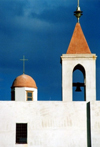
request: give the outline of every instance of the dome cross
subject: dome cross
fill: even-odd
[[[23,55],[23,59],[19,59],[22,61],[23,61],[23,74],[25,74],[25,61],[27,61],[29,60],[24,58],[26,57]]]

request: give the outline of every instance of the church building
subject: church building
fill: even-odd
[[[61,55],[62,75],[62,101],[38,101],[38,86],[35,81],[32,77],[24,73],[16,78],[12,83],[11,90],[11,101],[0,101],[0,147],[100,147],[100,102],[96,100],[96,58],[97,58],[96,54],[92,54],[84,35],[81,26],[79,22],[79,18],[81,17],[82,13],[78,4],[77,8],[74,14],[77,18],[77,22],[68,48],[66,53]],[[83,82],[74,81],[73,76],[74,72],[78,70],[83,74]],[[77,93],[81,92],[81,87],[83,90],[83,101],[73,101],[74,93],[77,92]],[[76,91],[73,93],[73,89]]]

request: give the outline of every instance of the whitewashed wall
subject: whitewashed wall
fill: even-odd
[[[26,96],[27,98],[26,93],[26,91],[33,91],[33,101],[37,101],[37,89],[36,88],[22,87],[16,87],[15,90],[15,101],[26,101]]]
[[[2,102],[1,100],[0,105],[0,147],[87,147],[87,139],[86,112],[86,103],[84,102],[53,102],[49,101],[45,102],[44,101],[40,102],[41,101],[35,102],[17,102],[19,101],[14,102],[8,101],[10,102]],[[25,144],[21,145],[15,143],[16,135],[15,136],[16,129],[15,131],[16,123],[28,123],[28,143],[26,146]]]
[[[90,110],[91,114],[91,136],[92,140],[91,138],[92,146],[93,147],[100,147],[100,101],[95,101],[97,102],[91,102],[90,104],[91,112]]]

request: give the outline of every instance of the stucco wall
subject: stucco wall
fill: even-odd
[[[90,110],[91,116],[91,136],[92,140],[91,138],[92,146],[93,147],[100,147],[100,101],[95,101],[97,102],[91,102],[90,104],[91,112]]]
[[[23,147],[86,147],[87,145],[87,138],[86,131],[87,133],[86,118],[86,103],[84,102],[53,102],[49,101],[45,102],[17,102],[19,101],[13,102],[2,102],[1,100],[0,105],[0,147],[18,147],[16,146]],[[27,145],[23,144],[23,145],[16,144],[15,140],[16,136],[15,134],[16,123],[28,123],[28,143]]]
[[[15,101],[26,101],[26,96],[27,98],[26,93],[26,91],[33,91],[33,101],[37,101],[37,89],[36,88],[22,87],[16,87],[15,90]]]

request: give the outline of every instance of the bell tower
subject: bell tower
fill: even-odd
[[[65,101],[73,101],[73,87],[76,87],[75,93],[76,92],[78,93],[83,91],[81,91],[81,87],[84,91],[84,101],[95,101],[96,99],[96,55],[91,53],[91,52],[88,45],[82,30],[81,26],[79,22],[79,18],[81,17],[82,13],[79,6],[79,0],[78,1],[78,5],[76,10],[74,13],[74,14],[77,18],[77,23],[76,23],[74,31],[68,48],[66,54],[64,54],[61,56],[62,72],[62,100]],[[83,75],[83,82],[73,82],[73,75],[76,70],[80,70]],[[78,80],[78,76],[77,74],[77,78]]]

